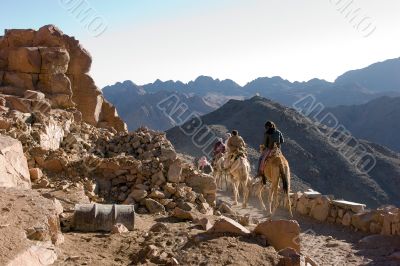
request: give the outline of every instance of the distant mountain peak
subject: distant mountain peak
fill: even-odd
[[[145,90],[140,86],[136,85],[135,83],[130,80],[126,80],[122,82],[117,82],[113,85],[107,86],[103,88],[103,92],[109,94],[117,94],[120,92],[130,93],[134,93],[138,95],[142,95],[146,94]]]
[[[203,75],[201,75],[197,77],[194,81],[194,82],[209,81],[219,81],[219,79],[213,79],[212,77]]]
[[[398,91],[400,88],[400,58],[395,58],[372,64],[364,68],[353,70],[346,72],[340,76],[335,80],[335,83],[340,85],[342,84],[357,83],[366,88],[374,92],[393,91]]]

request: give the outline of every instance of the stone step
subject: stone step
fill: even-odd
[[[344,200],[333,200],[332,203],[333,205],[347,209],[349,209],[356,213],[363,211],[365,209],[366,205],[364,204],[357,203]]]

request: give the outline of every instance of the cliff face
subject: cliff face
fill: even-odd
[[[14,102],[13,106],[7,106],[14,109],[18,106],[22,108],[27,105],[32,105],[32,102],[26,100],[19,102],[12,96],[23,97],[27,90],[42,92],[52,108],[68,109],[75,112],[75,118],[81,117],[83,121],[94,126],[108,128],[112,127],[118,131],[126,131],[126,125],[118,116],[116,109],[108,102],[104,98],[102,94],[88,73],[91,67],[92,59],[88,51],[81,46],[78,40],[65,34],[54,25],[45,25],[37,31],[30,29],[18,29],[6,30],[4,36],[0,37],[0,94],[11,95],[7,102]],[[40,106],[45,105],[44,101]]]

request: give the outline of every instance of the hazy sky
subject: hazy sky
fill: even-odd
[[[345,71],[363,67],[375,62],[400,56],[400,0],[394,0],[194,0],[40,0],[36,1],[1,0],[0,30],[11,28],[37,28],[46,24],[55,24],[67,34],[76,36],[93,55],[92,75],[99,87],[129,79],[138,84],[150,83],[156,79],[189,81],[200,75],[207,75],[221,79],[230,78],[242,85],[257,77],[280,75],[289,80],[305,81],[315,77],[332,81]],[[93,8],[86,19],[78,12]],[[92,30],[87,30],[87,25],[91,22]],[[94,30],[99,25],[99,31]],[[99,32],[104,32],[96,37]]]

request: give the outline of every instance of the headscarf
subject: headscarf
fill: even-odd
[[[202,168],[209,164],[206,157],[204,156],[203,156],[199,159],[198,163],[200,168]]]

